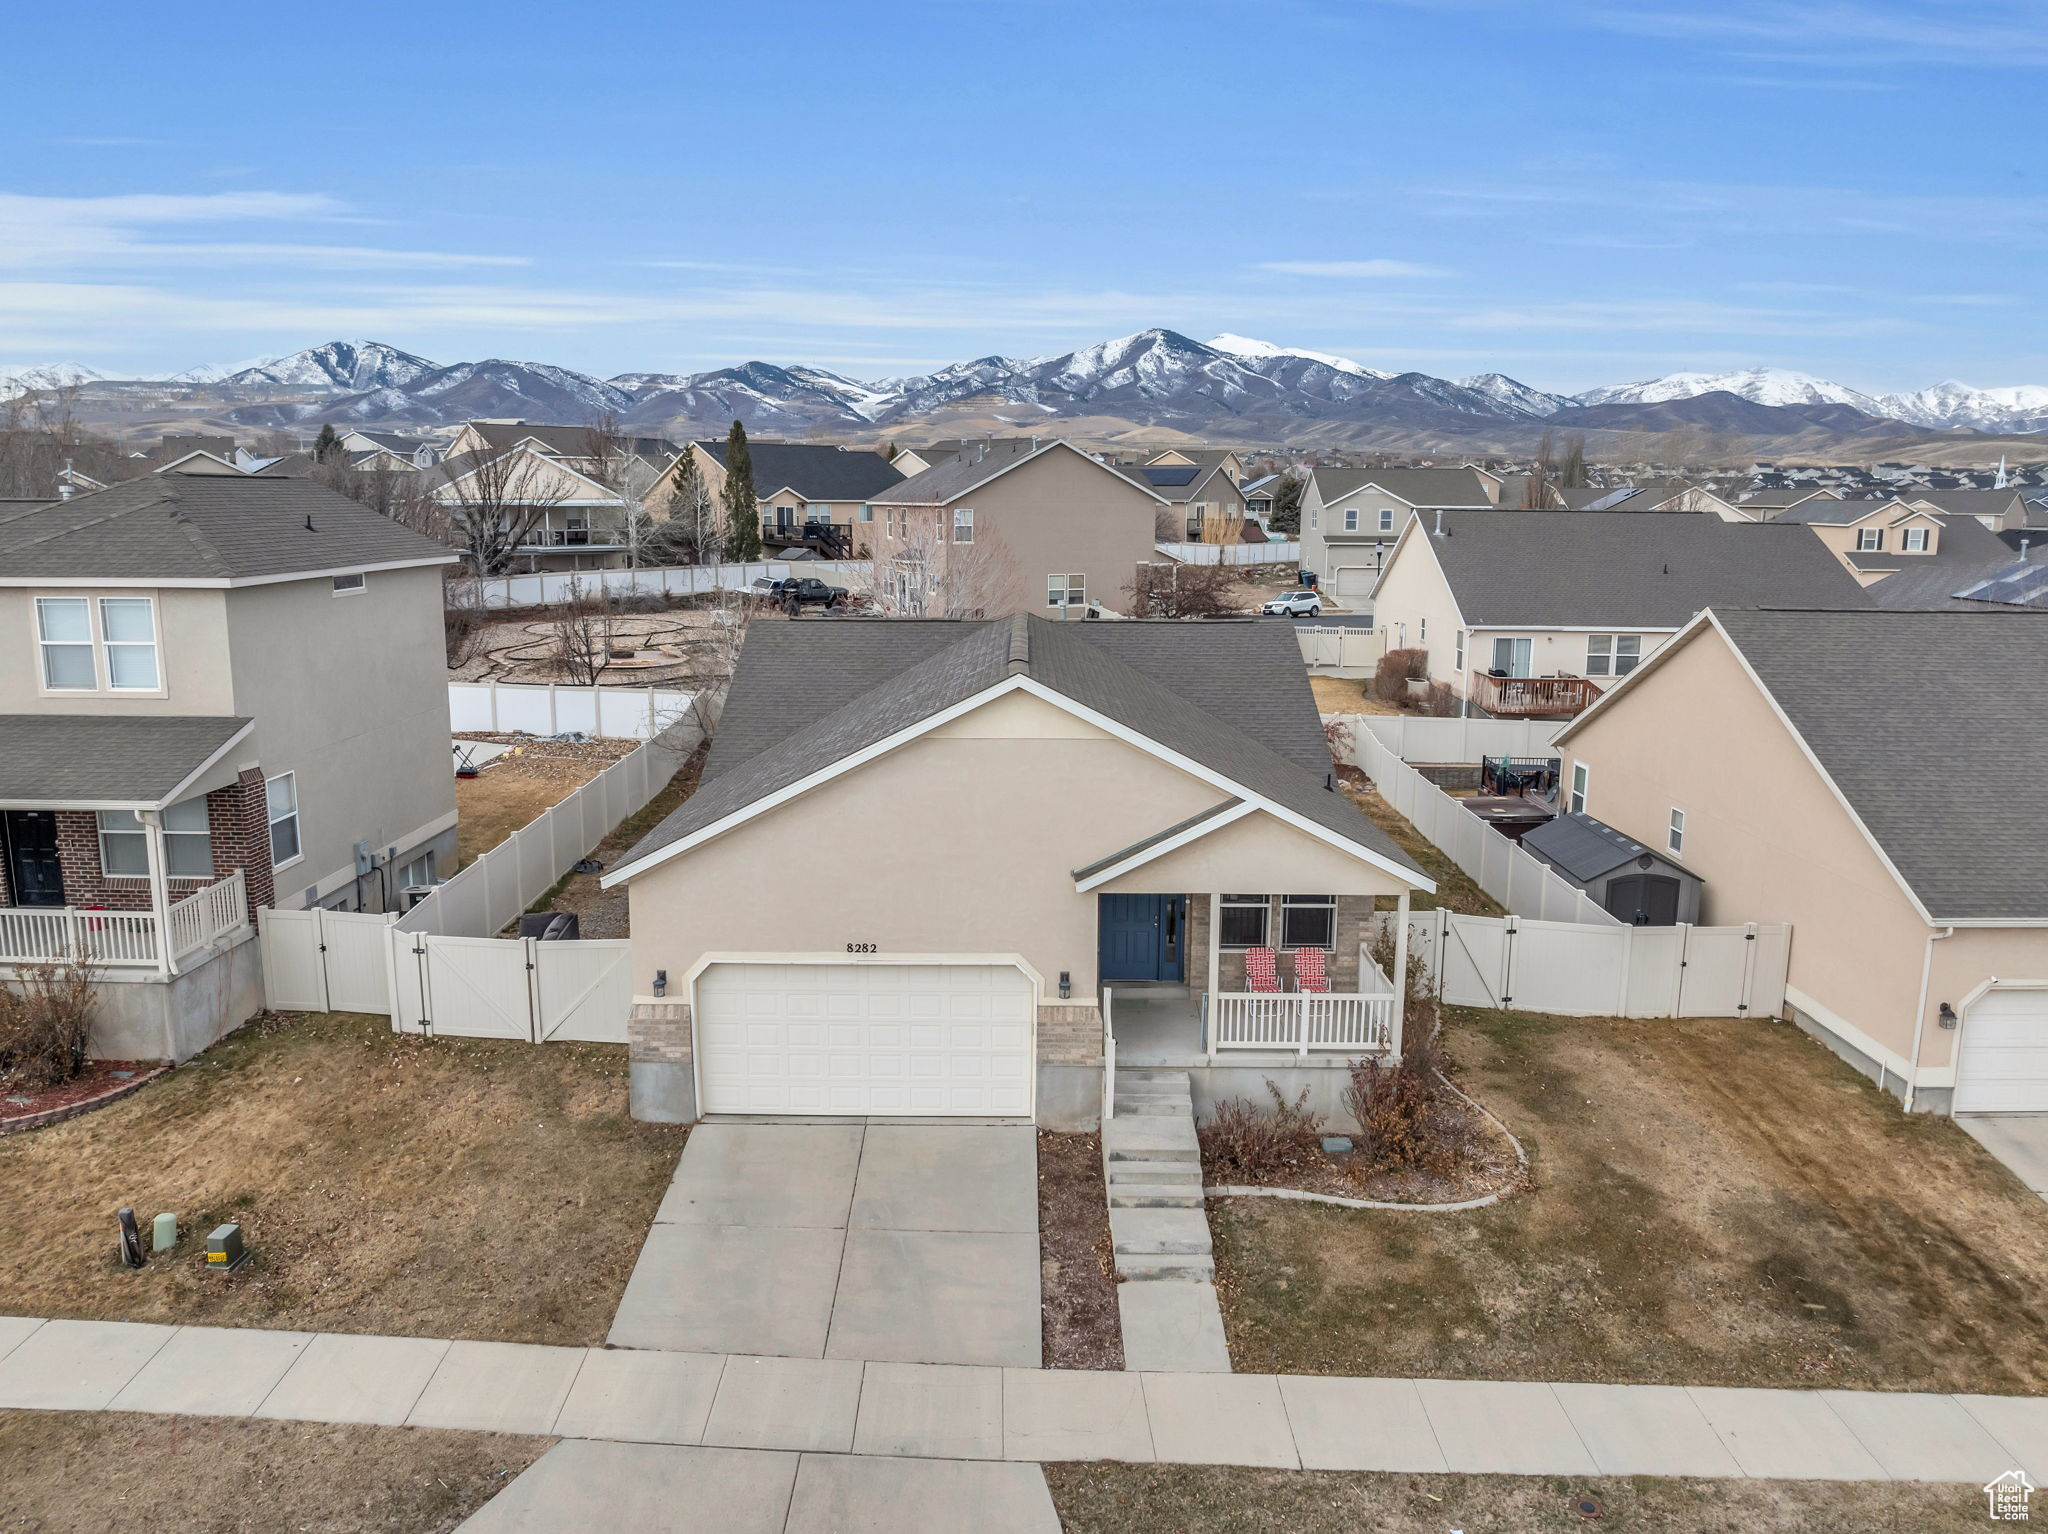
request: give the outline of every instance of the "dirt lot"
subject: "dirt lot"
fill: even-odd
[[[622,822],[589,855],[602,866],[598,873],[570,874],[547,905],[548,910],[577,912],[581,939],[623,938],[629,936],[627,889],[622,887],[606,890],[601,887],[602,871],[615,865],[634,844],[690,796],[699,781],[710,743],[704,742],[680,768],[667,786],[639,811]]]
[[[1974,1486],[1640,1478],[1572,1480],[1546,1477],[1305,1473],[1237,1468],[1109,1464],[1049,1464],[1044,1467],[1065,1534],[1147,1534],[1160,1529],[1186,1534],[1463,1534],[1553,1534],[1588,1529],[1670,1534],[1955,1534],[1986,1528],[1985,1499]],[[1568,1504],[1589,1494],[1602,1505],[1598,1517],[1588,1519]]]
[[[325,1425],[112,1413],[0,1412],[0,1531],[52,1534],[131,1527],[177,1530],[184,1534],[437,1534],[452,1529],[501,1490],[552,1443],[553,1439],[407,1428]]]
[[[1043,1294],[1043,1366],[1047,1368],[1121,1370],[1125,1365],[1099,1135],[1056,1134],[1041,1130],[1037,1135]]]
[[[485,762],[478,778],[456,778],[459,866],[467,866],[637,747],[639,741],[609,738],[579,742],[540,740],[530,736],[474,733],[456,739],[510,743],[514,749]]]
[[[709,604],[650,613],[622,613],[612,617],[610,631],[613,647],[638,651],[633,665],[607,667],[600,684],[642,687],[692,686],[726,680],[731,674],[732,645],[715,627]],[[554,620],[532,609],[524,613],[485,621],[467,658],[450,670],[450,680],[539,684],[572,682],[560,663]]]
[[[1219,1273],[1233,1357],[1239,1369],[1342,1374],[2043,1393],[2048,1384],[2048,1207],[1945,1118],[1911,1116],[1792,1026],[1768,1021],[1570,1019],[1447,1008],[1449,1051],[1466,1085],[1525,1141],[1535,1185],[1491,1209],[1431,1216],[1240,1200],[1214,1205]]]
[[[679,1153],[684,1131],[629,1119],[624,1046],[394,1036],[385,1018],[315,1013],[259,1020],[130,1098],[78,1119],[0,1140],[0,1313],[580,1344],[600,1343]],[[116,1265],[114,1210],[131,1204],[145,1227],[160,1209],[179,1214],[181,1244],[137,1273]],[[255,1262],[233,1277],[204,1272],[203,1235],[221,1221],[242,1223]]]

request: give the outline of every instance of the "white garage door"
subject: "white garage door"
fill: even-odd
[[[1028,1117],[1031,1112],[1034,1022],[1030,981],[1014,966],[863,964],[713,964],[699,979],[696,987],[702,1111],[709,1113]]]
[[[1963,1019],[1954,1112],[2048,1112],[2048,989],[1992,989],[1969,1006]]]
[[[1339,598],[1365,598],[1371,595],[1377,572],[1370,567],[1354,566],[1338,567],[1334,573],[1334,594]]]

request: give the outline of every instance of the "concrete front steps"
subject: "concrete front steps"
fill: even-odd
[[[1228,1373],[1231,1369],[1214,1282],[1215,1272],[1187,1072],[1126,1066],[1116,1071],[1114,1115],[1103,1128],[1106,1179],[1126,1364],[1128,1371]]]

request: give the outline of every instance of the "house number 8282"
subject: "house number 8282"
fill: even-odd
[[[858,953],[862,954],[873,953],[877,951],[877,945],[869,942],[849,942],[846,946],[847,953]]]

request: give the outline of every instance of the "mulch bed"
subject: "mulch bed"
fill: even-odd
[[[0,1089],[0,1134],[23,1131],[66,1120],[123,1098],[171,1069],[166,1063],[154,1061],[94,1060],[74,1079],[54,1086],[38,1088],[10,1085]]]
[[[1099,1135],[1038,1132],[1037,1147],[1041,1259],[1043,1366],[1048,1369],[1123,1370],[1124,1362],[1114,1260]]]

